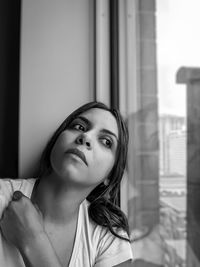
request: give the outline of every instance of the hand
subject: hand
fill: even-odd
[[[0,179],[0,220],[4,211],[8,205],[12,198],[13,193],[13,189],[11,183],[10,181],[9,183],[9,180]]]
[[[43,217],[38,207],[34,206],[29,198],[25,196],[19,191],[15,191],[12,200],[4,212],[2,220],[0,221],[0,225],[4,238],[9,242],[10,242],[20,250],[23,250],[26,246],[28,244],[45,232],[43,222]]]

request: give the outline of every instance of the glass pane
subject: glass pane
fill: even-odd
[[[200,198],[199,189],[200,155],[199,151],[200,142],[200,55],[198,51],[200,46],[200,37],[199,33],[200,18],[199,14],[200,2],[195,0],[133,0],[127,0],[124,13],[126,19],[124,24],[126,29],[121,36],[126,38],[122,46],[126,49],[124,53],[125,63],[124,72],[121,80],[125,81],[121,90],[121,95],[126,105],[124,112],[127,118],[130,136],[127,172],[127,180],[122,187],[122,206],[128,216],[129,221],[134,260],[133,267],[196,267],[200,265],[199,259],[200,235],[199,227],[200,223],[200,210],[199,206]],[[177,75],[182,73],[182,79]]]
[[[187,159],[188,155],[187,134],[187,120],[189,116],[186,103],[189,103],[187,97],[187,84],[177,84],[176,79],[177,73],[182,66],[191,67],[196,67],[200,66],[200,59],[199,52],[200,39],[198,34],[200,21],[198,11],[200,7],[199,1],[194,0],[190,1],[184,0],[163,0],[165,1],[156,0],[157,10],[157,48],[159,109],[159,132],[160,154],[159,183],[160,215],[160,224],[163,237],[167,246],[167,261],[166,266],[199,266],[199,262],[195,256],[191,256],[190,250],[195,250],[187,242],[187,236],[193,234],[193,231],[189,233],[188,221],[190,216],[188,218],[187,204],[191,200],[188,194],[188,183],[191,177],[187,176]]]

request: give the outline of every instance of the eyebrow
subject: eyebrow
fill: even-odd
[[[110,135],[114,136],[117,142],[119,141],[116,135],[111,131],[107,129],[102,129],[101,131],[102,133],[106,133]]]
[[[107,129],[101,129],[101,131],[99,132],[104,133],[114,136],[117,142],[119,141],[117,136],[116,135],[116,134],[111,131]],[[82,120],[89,125],[91,125],[91,123],[87,118],[82,116],[79,116],[75,119],[81,119]]]
[[[79,116],[74,119],[80,119],[89,124],[90,124],[90,122],[87,118],[82,116]]]

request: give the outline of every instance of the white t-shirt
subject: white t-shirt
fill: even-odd
[[[111,267],[127,260],[132,259],[132,253],[131,246],[129,242],[116,237],[103,227],[98,225],[92,221],[89,217],[88,210],[89,203],[86,199],[80,206],[79,210],[78,221],[74,245],[69,267]],[[20,254],[15,247],[7,243],[0,234],[0,267],[25,267],[22,259]],[[36,179],[31,179],[25,180],[19,179],[17,180],[10,180],[9,182],[12,188],[12,191],[19,190],[25,195],[30,198]],[[120,234],[126,236],[125,232],[121,231]]]

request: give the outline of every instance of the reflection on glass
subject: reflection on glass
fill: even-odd
[[[192,0],[171,0],[139,1],[135,0],[136,5],[134,7],[136,22],[135,34],[134,39],[137,43],[134,48],[137,52],[135,56],[127,51],[128,68],[127,81],[127,90],[123,96],[128,104],[126,116],[130,133],[130,140],[127,170],[128,181],[123,190],[122,199],[126,199],[127,207],[125,207],[129,221],[134,260],[133,267],[200,267],[200,255],[199,251],[200,243],[200,196],[199,192],[200,188],[199,176],[200,170],[200,60],[199,49],[200,45],[199,30],[200,18],[199,14],[200,6],[200,1]],[[177,74],[182,66],[186,66],[182,81],[178,81]],[[133,33],[132,29],[128,23],[127,36]],[[129,21],[134,13],[130,12],[128,16]],[[135,74],[131,76],[131,71]],[[133,76],[136,80],[131,80]]]
[[[159,115],[159,130],[160,152],[159,190],[160,198],[160,232],[168,248],[167,258],[169,263],[165,266],[185,266],[186,258],[186,181],[186,120],[184,116],[170,115]]]
[[[159,192],[160,214],[160,233],[168,249],[166,256],[166,261],[165,265],[170,267],[175,266],[181,267],[186,265],[186,256],[187,224],[186,220],[187,214],[186,206],[187,196],[187,176],[186,172],[187,134],[186,111],[186,90],[185,86],[176,84],[176,74],[178,70],[182,65],[187,64],[187,56],[184,50],[185,48],[182,32],[185,28],[183,18],[187,9],[188,3],[185,1],[171,1],[173,0],[161,1],[156,0],[157,10],[157,37],[158,47],[157,45],[158,65],[159,123],[159,167]],[[173,46],[171,41],[173,38]]]

